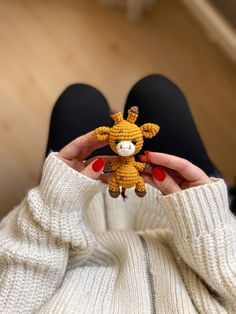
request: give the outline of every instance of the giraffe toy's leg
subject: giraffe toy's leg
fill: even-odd
[[[115,177],[113,177],[110,182],[109,187],[109,194],[112,196],[110,197],[117,198],[120,194],[120,190],[119,186]]]
[[[135,191],[135,193],[138,195],[136,196],[143,197],[146,193],[145,184],[144,180],[140,175],[136,184]]]

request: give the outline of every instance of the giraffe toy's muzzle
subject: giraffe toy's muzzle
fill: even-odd
[[[132,156],[134,154],[135,150],[135,145],[130,141],[123,141],[119,142],[116,146],[117,152],[120,156]]]

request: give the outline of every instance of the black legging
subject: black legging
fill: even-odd
[[[135,104],[139,107],[139,114],[136,124],[140,126],[145,123],[151,122],[160,125],[160,132],[152,139],[145,139],[141,154],[146,150],[162,152],[178,156],[187,159],[204,170],[210,176],[222,176],[209,158],[198,132],[187,103],[186,99],[181,91],[173,82],[161,75],[150,75],[140,80],[133,86],[128,95],[124,110],[124,116],[126,119],[128,109]],[[100,91],[95,88],[85,84],[73,84],[65,89],[56,102],[52,112],[49,133],[46,156],[52,151],[58,151],[75,138],[92,130],[100,126],[111,126],[115,123],[110,117],[110,108],[105,98]],[[114,155],[113,151],[107,146],[93,152],[89,157],[100,155]]]

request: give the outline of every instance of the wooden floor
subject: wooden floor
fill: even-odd
[[[229,61],[215,44],[208,41],[204,32],[177,0],[158,0],[155,9],[138,24],[129,24],[122,12],[103,7],[94,0],[36,0],[1,0],[0,5],[0,124],[0,136],[1,140],[0,153],[0,216],[2,216],[21,201],[27,190],[36,185],[41,171],[47,138],[50,113],[54,102],[60,92],[68,85],[75,82],[85,82],[95,85],[103,91],[114,109],[121,109],[130,86],[142,76],[152,73],[162,73],[176,82],[186,94],[201,134],[211,157],[222,171],[228,182],[232,183],[236,175],[236,66]]]

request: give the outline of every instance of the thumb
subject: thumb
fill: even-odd
[[[81,171],[81,173],[93,179],[97,179],[101,174],[105,165],[105,160],[101,157],[99,157],[91,162],[88,166]]]
[[[161,167],[157,167],[153,169],[152,173],[153,179],[158,189],[165,195],[166,195],[180,191],[181,191],[181,189],[175,180]]]

